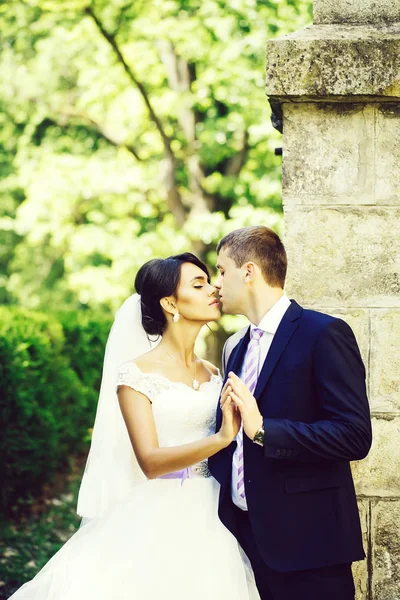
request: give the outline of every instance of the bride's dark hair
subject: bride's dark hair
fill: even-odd
[[[200,268],[207,276],[208,282],[210,279],[208,269],[196,256],[190,253],[185,253],[162,259],[153,259],[144,264],[139,270],[135,279],[135,288],[137,293],[141,295],[142,324],[147,334],[159,336],[164,332],[167,322],[165,315],[160,304],[161,299],[168,296],[175,296],[180,282],[181,272],[181,268],[184,263],[190,263]]]

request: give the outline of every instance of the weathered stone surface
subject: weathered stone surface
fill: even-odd
[[[376,110],[372,105],[354,104],[283,103],[284,125],[283,143],[284,151],[283,176],[283,193],[285,206],[296,204],[373,204],[375,200],[374,188],[375,142],[375,118]]]
[[[285,239],[289,260],[287,292],[306,306],[341,317],[350,324],[356,335],[369,377],[369,397],[373,414],[373,446],[367,458],[352,465],[357,493],[367,559],[353,565],[357,600],[400,600],[400,63],[400,0],[314,0],[315,25],[291,35],[269,41],[267,51],[267,92],[274,107],[283,112],[283,197],[285,216]]]
[[[372,504],[372,598],[375,600],[399,600],[400,594],[400,501],[379,501]]]
[[[345,23],[349,24],[382,23],[400,21],[400,3],[396,0],[314,0],[313,20],[315,24],[328,23]]]
[[[359,205],[369,204],[400,205],[400,106],[389,104],[366,105],[361,103],[344,104],[340,103],[293,103],[285,102],[283,106],[284,124],[284,136],[283,191],[285,205],[301,204],[310,205],[336,205],[340,204]]]
[[[324,306],[331,311],[336,307],[377,307],[400,306],[400,208],[378,208],[374,207],[352,208],[297,207],[296,210],[286,207],[285,221],[286,227],[285,241],[289,259],[289,267],[287,288],[290,294],[304,304],[315,306]]]
[[[266,90],[268,95],[277,99],[286,99],[290,97],[317,97],[379,96],[389,98],[400,98],[400,22],[385,26],[315,25],[286,36],[269,40],[267,44],[267,79]]]
[[[376,412],[400,412],[400,309],[390,310],[371,310],[371,346],[370,369],[370,389],[372,409]]]
[[[376,202],[382,204],[395,204],[400,205],[400,103],[393,104],[381,105],[376,112],[376,138],[374,172],[375,182],[374,186]]]
[[[356,490],[358,496],[400,497],[400,417],[388,416],[385,419],[372,417],[373,435],[373,443],[369,455],[363,460],[352,463],[352,468]],[[400,520],[396,526],[400,527]]]
[[[283,190],[285,206],[296,204],[314,205],[365,204],[400,205],[400,106],[389,104],[368,105],[357,103],[352,104],[330,103],[297,103],[284,102],[283,111],[285,125],[283,142],[284,150],[283,177]]]
[[[363,542],[366,558],[362,561],[357,562],[352,565],[355,587],[356,589],[355,600],[368,600],[369,586],[368,575],[369,545],[368,541],[369,537],[369,529],[370,511],[369,500],[359,500],[358,505],[363,537]]]

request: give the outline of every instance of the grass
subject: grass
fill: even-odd
[[[5,600],[24,583],[33,577],[71,536],[79,527],[80,519],[76,513],[76,503],[82,472],[79,468],[79,472],[75,472],[66,478],[63,492],[51,498],[46,499],[37,514],[33,514],[27,519],[18,523],[8,523],[2,533],[0,541],[0,600]]]

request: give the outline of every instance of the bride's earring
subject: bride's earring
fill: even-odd
[[[176,323],[178,322],[180,317],[180,313],[178,312],[174,314],[173,317],[173,322]]]

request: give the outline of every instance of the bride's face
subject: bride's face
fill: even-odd
[[[181,275],[176,298],[175,304],[181,316],[187,320],[208,323],[206,322],[218,320],[221,315],[219,302],[216,297],[216,288],[208,282],[206,274],[198,267],[190,263],[184,263],[181,267]]]

